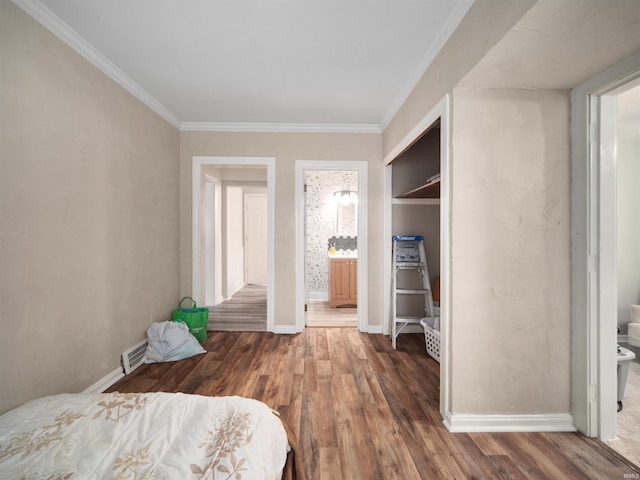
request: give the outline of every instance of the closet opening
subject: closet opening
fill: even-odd
[[[451,431],[451,329],[450,306],[451,262],[450,253],[451,237],[449,131],[449,99],[446,95],[433,108],[384,158],[385,210],[384,240],[385,262],[385,279],[383,305],[385,316],[383,330],[397,350],[410,349],[407,334],[420,335],[431,365],[437,374],[433,390],[434,400],[439,402],[440,410],[445,426]],[[429,299],[422,295],[399,295],[400,286],[396,275],[398,259],[394,250],[401,245],[393,239],[399,236],[416,236],[423,242],[427,276],[434,308],[430,316],[427,306]],[[403,317],[410,317],[412,321],[405,324]],[[404,289],[412,289],[407,284]]]
[[[440,362],[440,215],[440,185],[441,181],[440,152],[440,118],[433,122],[412,145],[390,163],[391,175],[391,228],[392,238],[401,240],[393,241],[392,254],[398,259],[394,264],[392,286],[391,331],[392,341],[401,347],[403,333],[424,333],[427,351],[436,361]],[[398,260],[401,255],[393,249],[424,249],[424,259],[418,253],[417,258],[425,266],[405,267]],[[416,241],[402,241],[402,237],[416,237]]]

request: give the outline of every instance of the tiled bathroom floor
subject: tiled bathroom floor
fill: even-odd
[[[617,439],[606,443],[629,460],[640,466],[640,363],[632,361],[630,367],[623,400],[624,409],[617,414]]]

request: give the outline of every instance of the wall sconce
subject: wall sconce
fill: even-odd
[[[340,190],[333,193],[334,198],[338,203],[343,204],[352,203],[356,203],[358,199],[358,195],[357,191],[345,190]]]

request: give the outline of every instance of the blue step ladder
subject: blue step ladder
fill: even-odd
[[[393,260],[392,275],[392,330],[391,334],[392,346],[395,350],[398,336],[407,325],[418,324],[423,317],[434,317],[434,307],[423,236],[402,236],[393,236],[393,245],[392,256]],[[400,296],[417,296],[423,296],[425,313],[422,317],[416,316],[397,316],[397,301]],[[403,274],[399,283],[398,273],[407,271],[416,273],[416,275]]]

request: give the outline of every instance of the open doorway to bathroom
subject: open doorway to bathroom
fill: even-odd
[[[631,88],[627,84],[620,93],[614,95],[616,107],[611,114],[615,116],[616,223],[616,247],[617,252],[616,267],[616,279],[618,343],[617,388],[618,412],[616,418],[616,439],[610,442],[610,446],[637,465],[640,465],[640,340],[629,325],[640,323],[640,307],[633,308],[640,303],[640,241],[640,190],[637,185],[640,180],[640,80]]]
[[[359,331],[370,332],[367,320],[368,296],[368,237],[367,233],[368,177],[368,162],[362,161],[295,160],[296,233],[295,266],[296,271],[295,294],[296,312],[295,331],[300,332],[306,328],[310,308],[318,307],[336,322],[341,322],[337,315],[352,316],[356,314],[356,324],[351,318],[348,326],[357,326]],[[332,285],[347,298],[331,298]],[[332,280],[330,259],[335,259],[339,265]],[[313,193],[304,190],[308,180],[317,184],[312,186]],[[314,253],[307,255],[307,243]]]
[[[640,113],[638,97],[640,84],[640,54],[629,57],[578,86],[572,92],[572,209],[572,411],[577,429],[587,435],[598,437],[623,456],[636,463],[640,463],[639,437],[633,433],[640,426],[634,405],[640,395],[634,387],[637,381],[637,363],[621,357],[616,348],[616,343],[624,347],[625,342],[633,340],[627,334],[632,304],[640,301],[640,277],[635,273],[640,257],[635,257],[637,237],[633,237],[639,210],[635,185],[640,178],[640,144],[637,132],[640,132]],[[629,369],[627,381],[622,383],[624,366]],[[617,400],[623,401],[623,409],[617,412]],[[625,439],[624,429],[629,429],[630,435]]]
[[[357,269],[358,255],[357,236],[358,214],[358,172],[351,170],[307,170],[304,175],[305,189],[305,210],[304,214],[305,236],[305,293],[307,308],[306,327],[356,327],[358,302],[357,297]]]

